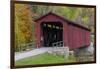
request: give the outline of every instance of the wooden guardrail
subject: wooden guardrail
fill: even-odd
[[[64,42],[63,41],[60,41],[52,43],[52,46],[55,47],[63,47],[64,46]]]
[[[23,51],[30,50],[34,48],[35,48],[35,44],[32,42],[30,43],[25,43],[18,45],[17,49],[16,47],[17,51]]]

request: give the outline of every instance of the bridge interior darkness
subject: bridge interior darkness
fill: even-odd
[[[58,22],[43,22],[41,25],[42,33],[41,42],[44,47],[52,47],[52,43],[62,41],[63,39],[63,27],[62,23]]]

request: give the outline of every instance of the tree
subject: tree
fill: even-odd
[[[31,9],[29,5],[25,4],[15,4],[15,44],[17,49],[21,44],[26,43],[28,43],[34,41],[35,37],[34,39],[33,33],[34,29],[33,27],[35,26],[32,26],[33,24],[31,13],[30,9],[31,11]]]

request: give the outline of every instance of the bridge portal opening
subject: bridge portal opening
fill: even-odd
[[[52,46],[53,43],[63,41],[63,26],[61,22],[42,22],[41,25],[42,33],[41,42],[44,47],[52,47],[53,45]]]

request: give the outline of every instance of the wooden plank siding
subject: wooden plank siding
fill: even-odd
[[[90,33],[90,32],[81,28],[74,26],[69,24],[68,29],[69,33],[68,31],[68,43],[71,49],[78,48],[84,46],[88,46],[90,43],[90,37],[89,39],[90,35],[89,37]]]

